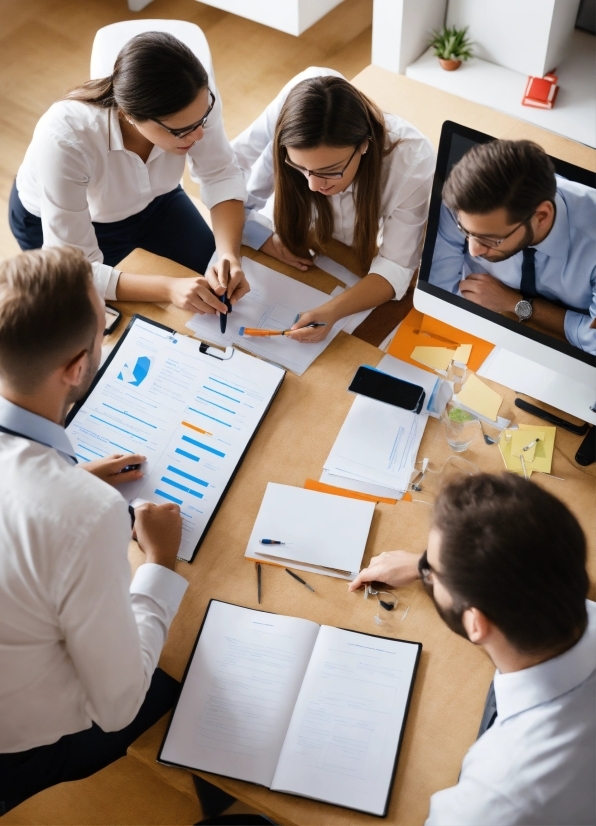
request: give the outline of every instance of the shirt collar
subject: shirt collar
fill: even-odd
[[[596,668],[596,603],[587,600],[588,625],[581,639],[571,648],[562,654],[532,667],[520,671],[504,674],[497,671],[494,681],[497,711],[497,722],[503,722],[505,719],[534,707],[551,701],[575,688],[587,679]]]
[[[108,140],[108,147],[110,151],[123,151],[128,152],[124,145],[117,109],[112,108],[108,110],[107,118]],[[163,149],[154,144],[148,158],[147,162],[153,160],[160,155],[164,153]]]
[[[569,221],[567,207],[565,202],[558,190],[555,196],[556,215],[553,225],[549,233],[543,241],[538,244],[533,245],[536,250],[549,257],[567,260],[570,242],[569,233]]]
[[[0,425],[25,437],[54,449],[71,464],[76,464],[75,452],[69,439],[63,427],[45,418],[14,404],[0,395]]]

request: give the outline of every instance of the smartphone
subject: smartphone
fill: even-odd
[[[109,334],[114,331],[122,317],[121,313],[119,311],[108,305],[105,305],[105,321],[104,336]]]
[[[353,392],[369,397],[382,402],[420,413],[425,399],[425,393],[422,387],[392,376],[369,366],[360,366],[357,371],[348,389]]]

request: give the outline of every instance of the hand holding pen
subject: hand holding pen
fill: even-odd
[[[310,311],[298,314],[292,326],[287,335],[294,340],[306,343],[314,343],[319,342],[325,339],[331,329],[338,319],[324,306]]]
[[[218,261],[209,268],[205,275],[210,287],[224,307],[220,310],[220,318],[226,315],[237,302],[241,298],[251,290],[247,281],[238,258],[230,254],[223,254]],[[226,331],[224,325],[222,332]]]

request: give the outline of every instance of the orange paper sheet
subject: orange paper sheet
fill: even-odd
[[[311,479],[307,479],[304,485],[305,489],[362,500],[372,502],[379,502],[389,504],[396,504],[398,500],[391,498],[379,497],[357,491],[353,491],[324,483]]]
[[[391,355],[413,365],[431,372],[435,372],[430,368],[411,359],[411,354],[416,346],[421,346],[455,347],[461,344],[472,344],[472,351],[467,366],[472,372],[476,372],[494,347],[494,345],[424,314],[413,308],[402,322],[387,351]]]

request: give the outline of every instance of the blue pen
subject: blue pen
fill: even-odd
[[[220,325],[220,331],[223,335],[226,331],[227,321],[227,314],[220,313],[219,317]],[[224,303],[228,310],[228,312],[232,312],[232,306],[230,300],[226,294],[219,299]]]
[[[260,544],[267,545],[285,545],[286,543],[281,541],[272,539],[265,538],[260,540]]]

